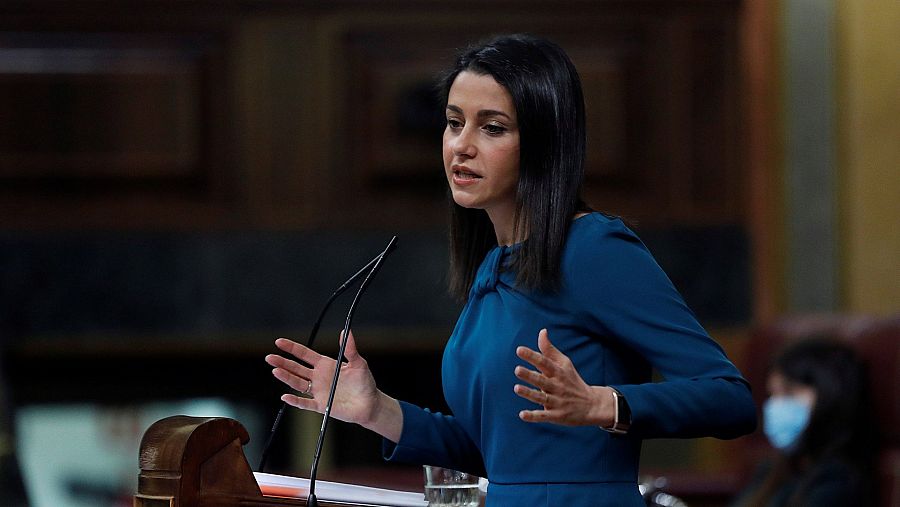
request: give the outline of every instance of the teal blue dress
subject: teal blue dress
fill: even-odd
[[[501,269],[518,248],[500,246],[489,251],[480,267],[466,304],[444,351],[442,373],[444,395],[453,415],[445,415],[402,402],[403,428],[399,443],[385,442],[385,458],[402,462],[439,465],[471,472],[489,478],[488,507],[526,506],[609,507],[643,506],[637,486],[641,440],[646,438],[737,437],[755,430],[756,412],[747,382],[695,318],[676,289],[637,236],[619,220],[596,212],[572,221],[561,260],[561,289],[553,293],[518,289],[513,271]],[[547,327],[552,343],[570,358],[587,384],[612,386],[623,394],[632,410],[632,425],[627,435],[613,435],[597,427],[574,427],[521,421],[519,411],[538,407],[513,393],[515,365],[527,365],[514,354],[520,344],[536,350],[538,331]],[[650,382],[653,368],[665,378],[660,382]]]

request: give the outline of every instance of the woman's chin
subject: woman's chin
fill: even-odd
[[[479,209],[483,207],[478,205],[478,200],[467,194],[456,191],[452,191],[452,198],[454,203],[461,207],[471,209]]]

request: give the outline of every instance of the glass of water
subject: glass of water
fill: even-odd
[[[480,502],[479,495],[479,477],[474,475],[446,468],[426,465],[424,469],[425,477],[425,498],[428,503],[429,507],[478,507]]]

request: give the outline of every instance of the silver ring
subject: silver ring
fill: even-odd
[[[313,383],[312,379],[308,379],[308,385],[306,389],[301,392],[301,394],[308,395],[310,395],[312,389]]]
[[[544,397],[544,401],[542,404],[546,406],[549,401],[549,393],[542,391],[545,396]]]

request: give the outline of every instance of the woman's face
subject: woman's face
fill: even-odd
[[[767,380],[767,386],[770,397],[790,397],[802,402],[809,407],[814,407],[816,399],[816,392],[814,388],[791,380],[778,371],[774,371],[769,376]]]
[[[443,137],[443,159],[446,175],[454,201],[462,207],[486,210],[493,221],[510,219],[514,215],[517,185],[519,174],[519,133],[515,108],[510,94],[490,76],[464,71],[457,76],[449,91],[446,113],[447,123]]]
[[[770,374],[767,381],[767,385],[770,395],[763,405],[763,430],[770,442],[775,448],[789,452],[790,448],[796,444],[809,425],[816,398],[816,391],[811,387],[792,381],[777,371]]]

